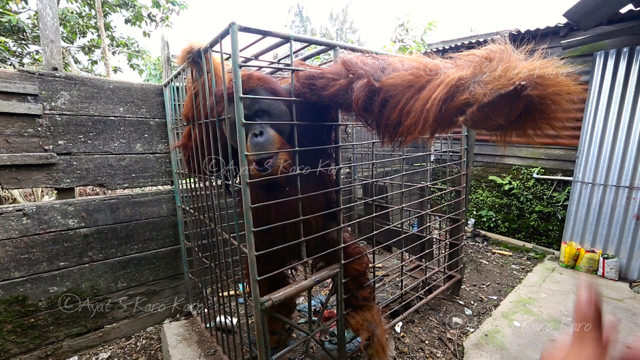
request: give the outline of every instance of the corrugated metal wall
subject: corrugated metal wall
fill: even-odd
[[[594,54],[589,96],[585,111],[572,190],[564,232],[563,240],[601,249],[606,253],[615,254],[621,258],[621,278],[640,279],[640,111],[639,107],[640,87],[640,47],[604,51]]]

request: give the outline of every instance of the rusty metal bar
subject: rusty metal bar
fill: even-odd
[[[264,325],[264,321],[259,306],[260,302],[260,298],[258,282],[258,271],[256,261],[256,253],[253,232],[253,220],[251,210],[251,203],[248,182],[248,173],[241,171],[240,178],[242,185],[242,198],[244,213],[244,220],[248,253],[248,262],[250,277],[251,294],[254,307],[256,336],[258,348],[258,360],[266,360],[268,356],[267,342],[265,338]],[[241,96],[242,92],[238,38],[238,25],[232,22],[230,29],[232,60],[232,65],[234,97],[234,105],[235,109],[238,147],[241,149],[247,149],[246,141],[244,115],[244,110]],[[246,154],[240,154],[239,158],[240,164],[243,168],[248,168],[248,164]]]
[[[339,272],[339,264],[334,264],[320,271],[310,275],[308,279],[293,283],[273,293],[266,295],[262,300],[262,306],[268,308],[278,304],[285,300],[298,295],[303,292],[327,280],[336,276]]]
[[[405,319],[409,315],[415,312],[419,308],[426,303],[440,294],[451,286],[463,277],[460,275],[455,275],[452,279],[447,282],[444,286],[438,289],[424,299],[419,302],[414,306],[408,310],[385,326],[389,329],[393,328],[397,323]]]

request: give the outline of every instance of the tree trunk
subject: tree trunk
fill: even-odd
[[[46,71],[63,71],[60,27],[58,13],[58,6],[55,0],[37,0],[37,9],[39,24],[39,29],[41,44],[43,68]]]
[[[108,42],[105,31],[104,24],[104,16],[103,14],[101,0],[95,0],[97,20],[102,46],[103,58],[106,70],[106,76],[111,79],[112,73],[110,61],[110,53],[108,49]]]
[[[70,50],[67,48],[62,48],[63,61],[68,64],[70,72],[74,74],[78,74],[79,73],[76,67],[72,56],[71,55]]]

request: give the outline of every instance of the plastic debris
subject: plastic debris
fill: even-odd
[[[561,244],[559,260],[559,265],[566,268],[574,268],[576,264],[577,260],[579,256],[580,245],[572,241],[568,242],[564,241]]]
[[[345,333],[346,346],[346,350],[348,353],[352,352],[356,350],[360,347],[361,342],[361,338],[356,336],[354,333],[349,330],[346,330]],[[337,336],[337,329],[332,329],[329,333],[329,340],[324,343],[325,347],[329,350],[337,350],[338,341]]]
[[[468,316],[472,316],[473,314],[473,312],[469,309],[465,307],[464,310],[465,314]]]
[[[619,270],[620,260],[617,256],[609,254],[602,254],[599,259],[599,268],[598,266],[597,274],[611,280],[618,280],[619,276]]]
[[[210,327],[215,326],[216,328],[230,331],[235,330],[236,327],[238,323],[238,319],[234,317],[232,317],[220,315],[214,321],[207,325],[207,327]]]
[[[311,300],[311,305],[314,313],[319,312],[326,298],[324,295],[315,295]],[[308,302],[305,297],[296,307],[297,310],[306,316],[308,316],[309,311],[308,308]],[[333,307],[331,304],[327,304],[327,309],[331,309]]]
[[[398,333],[401,333],[401,329],[403,324],[403,322],[399,321],[401,322],[399,322],[394,326],[394,330]]]
[[[512,256],[512,253],[507,251],[498,250],[492,249],[492,252],[498,254],[508,256]]]
[[[516,327],[520,327],[521,325],[519,322],[514,320],[513,323]]]
[[[596,249],[583,247],[579,249],[579,254],[578,259],[576,263],[575,269],[579,271],[584,272],[591,274],[596,274],[598,270],[599,266],[599,259],[602,253],[602,251]]]
[[[457,317],[452,317],[452,325],[463,325],[464,323],[465,322],[461,319]]]
[[[327,310],[325,310],[322,317],[322,322],[327,322],[337,316],[337,312],[335,310],[329,309]]]

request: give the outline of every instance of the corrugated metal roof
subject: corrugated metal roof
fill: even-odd
[[[575,241],[584,246],[594,247],[620,257],[621,277],[635,280],[640,278],[640,72],[640,46],[599,52],[594,55],[595,59],[586,108],[567,217],[563,237],[564,241]]]
[[[632,2],[632,0],[600,0],[596,1],[592,0],[581,0],[575,4],[562,15],[583,30],[587,31],[620,12],[618,11]]]
[[[468,48],[474,48],[493,40],[506,37],[518,29],[514,29],[476,35],[455,39],[429,44],[428,43],[426,52],[454,52],[461,51]]]
[[[493,39],[499,38],[504,36],[517,37],[522,35],[527,36],[534,36],[539,37],[570,30],[577,29],[572,23],[568,22],[528,29],[518,29],[518,28],[487,33],[433,43],[427,45],[427,52],[447,52],[458,51],[482,45]],[[630,9],[624,12],[615,15],[600,25],[608,25],[625,22],[636,19],[640,17],[640,9]]]

